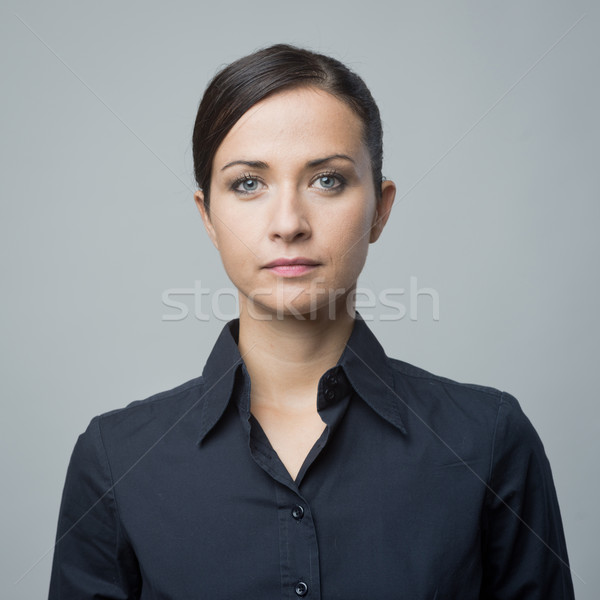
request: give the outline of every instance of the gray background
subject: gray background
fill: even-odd
[[[399,185],[398,201],[383,237],[372,248],[360,285],[378,293],[385,288],[409,288],[411,276],[439,293],[440,321],[433,320],[431,298],[418,297],[418,318],[384,322],[378,315],[390,310],[380,306],[362,310],[389,354],[451,378],[495,386],[515,394],[542,437],[553,468],[579,600],[594,599],[600,589],[598,460],[600,435],[597,403],[599,270],[598,266],[599,14],[593,2],[381,2],[179,2],[3,2],[0,19],[2,102],[1,120],[2,360],[0,596],[12,599],[44,598],[47,589],[59,502],[68,460],[76,438],[94,415],[172,387],[198,375],[223,323],[219,318],[166,321],[162,293],[169,288],[191,288],[197,280],[212,291],[230,286],[194,205],[190,138],[195,112],[205,85],[218,67],[261,46],[285,40],[339,57],[364,77],[381,107],[385,129],[385,174]]]

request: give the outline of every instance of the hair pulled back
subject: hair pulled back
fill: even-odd
[[[361,78],[338,60],[308,50],[285,44],[276,44],[236,60],[217,73],[207,86],[198,109],[192,138],[194,173],[197,184],[204,194],[204,205],[209,209],[212,164],[216,152],[229,131],[247,110],[270,95],[281,90],[302,86],[313,86],[329,93],[348,104],[362,121],[364,140],[370,155],[376,198],[380,199],[381,191],[383,150],[381,117],[378,108],[367,86]]]

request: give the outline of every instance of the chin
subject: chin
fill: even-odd
[[[295,318],[299,320],[312,320],[335,319],[345,314],[352,315],[352,306],[348,309],[348,293],[340,293],[341,285],[336,296],[334,287],[329,288],[324,286],[319,289],[319,293],[312,294],[305,288],[299,287],[294,290],[288,290],[289,293],[281,294],[277,297],[275,291],[271,294],[264,293],[244,294],[244,305],[243,310],[252,318],[259,320],[281,320],[289,318]]]

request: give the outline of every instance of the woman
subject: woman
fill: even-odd
[[[118,598],[219,599],[255,598],[392,599],[561,599],[574,597],[562,527],[550,468],[537,434],[513,397],[490,388],[453,382],[388,357],[354,307],[353,293],[370,244],[378,240],[392,207],[396,186],[382,177],[382,133],[378,109],[363,81],[335,59],[281,44],[240,59],[219,72],[207,88],[198,111],[193,137],[197,203],[205,226],[239,295],[240,317],[224,326],[200,378],[94,419],[77,442],[69,468],[61,508],[50,592],[50,599]]]

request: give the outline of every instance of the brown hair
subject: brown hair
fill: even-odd
[[[300,86],[313,86],[330,93],[350,106],[363,122],[364,139],[370,155],[376,198],[381,198],[382,166],[383,153],[381,117],[378,108],[368,88],[361,78],[338,60],[327,56],[286,44],[278,44],[257,51],[233,62],[217,73],[207,86],[199,106],[195,122],[192,139],[195,178],[199,188],[203,190],[205,208],[209,208],[212,163],[217,150],[229,131],[245,112],[269,95],[282,90]]]

